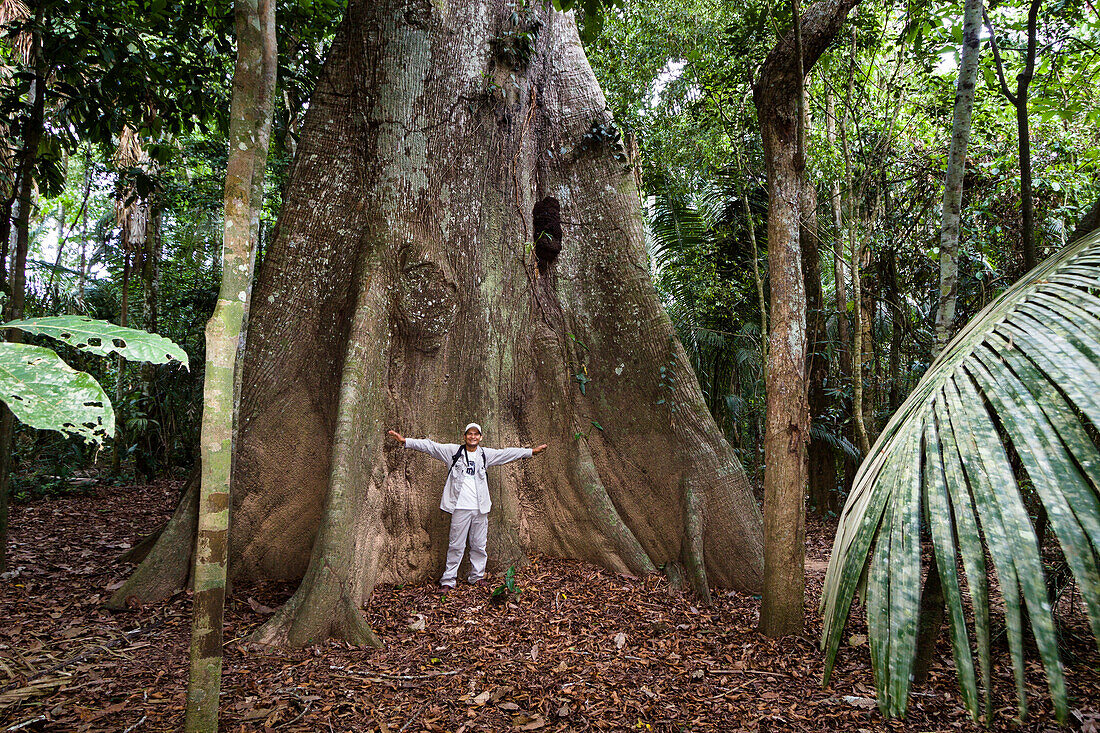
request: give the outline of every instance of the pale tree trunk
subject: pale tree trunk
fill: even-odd
[[[16,242],[13,262],[10,273],[10,294],[4,310],[4,321],[17,320],[23,318],[26,289],[26,264],[29,242],[29,225],[33,199],[34,184],[33,173],[43,129],[45,94],[45,65],[41,57],[41,37],[35,32],[32,42],[31,58],[36,76],[31,85],[31,112],[26,120],[23,131],[23,144],[18,175],[17,202],[18,209],[14,222]],[[0,572],[6,571],[10,481],[14,444],[15,418],[6,405],[0,405]],[[5,340],[18,343],[22,341],[22,331],[12,328],[6,335]],[[35,28],[40,27],[44,9],[39,5],[36,15]]]
[[[578,143],[607,108],[581,47],[572,17],[539,5],[529,11],[543,23],[528,67],[509,70],[491,57],[489,40],[500,35],[513,11],[504,0],[443,4],[352,0],[307,113],[288,195],[257,286],[245,358],[232,551],[233,577],[303,579],[297,592],[257,635],[267,642],[301,644],[333,636],[370,644],[376,641],[360,611],[378,582],[423,582],[439,576],[446,551],[447,516],[438,510],[445,466],[384,440],[387,426],[407,435],[453,442],[470,419],[482,423],[489,446],[551,444],[547,454],[490,471],[490,567],[504,568],[531,553],[580,559],[638,575],[663,566],[705,595],[709,584],[758,591],[762,571],[761,518],[742,470],[707,410],[685,352],[653,290],[647,265],[639,196],[633,176],[603,143],[585,151]],[[534,205],[551,196],[559,202],[564,233],[556,259],[542,245],[532,253]]]
[[[735,152],[738,166],[743,176],[744,180],[741,197],[749,239],[751,243],[754,281],[756,288],[760,313],[760,324],[761,358],[762,370],[766,379],[768,329],[767,324],[767,306],[759,263],[759,254],[755,231],[755,224],[749,201],[750,171],[738,148]]]
[[[830,203],[835,233],[833,255],[833,261],[835,309],[837,314],[838,351],[838,373],[848,374],[847,356],[849,339],[847,309],[847,279],[845,273],[844,251],[845,245],[843,236],[844,226],[841,190],[841,178],[834,176],[830,182]],[[835,102],[831,85],[827,85],[825,90],[826,98],[826,130],[827,142],[831,148],[836,148],[836,119]]]
[[[837,316],[837,354],[836,373],[841,383],[853,374],[851,363],[851,346],[849,330],[847,280],[845,273],[846,226],[843,211],[844,207],[841,186],[842,179],[847,181],[846,174],[834,177],[830,182],[830,202],[834,229],[833,248],[833,265],[835,308]],[[826,84],[826,132],[828,144],[835,149],[837,145],[837,119],[832,84]],[[842,459],[844,490],[850,490],[856,469],[856,461],[846,454]],[[853,421],[845,425],[845,437],[858,441]],[[846,399],[843,408],[848,408]],[[848,103],[852,95],[848,92]]]
[[[1028,97],[1029,85],[1033,78],[1037,49],[1037,15],[1042,0],[1032,0],[1029,6],[1027,33],[1027,45],[1024,68],[1017,76],[1015,94],[1009,89],[994,29],[986,13],[985,21],[990,33],[990,41],[995,60],[998,81],[1002,93],[1015,109],[1017,122],[1020,169],[1022,248],[1024,259],[1024,269],[1028,272],[1038,264],[1035,242],[1034,225],[1034,205],[1032,191],[1032,174],[1028,109]]]
[[[217,731],[222,655],[222,627],[226,582],[233,458],[239,342],[247,312],[272,117],[276,76],[275,8],[273,0],[236,0],[234,6],[237,41],[237,59],[234,74],[225,192],[221,287],[215,310],[205,329],[207,348],[204,381],[204,406],[200,440],[201,456],[201,484],[198,503],[197,539],[194,556],[194,601],[186,723],[187,731]]]
[[[765,445],[765,500],[764,521],[765,567],[760,629],[771,637],[800,632],[803,621],[804,575],[804,496],[806,480],[805,448],[809,430],[806,390],[806,305],[800,241],[801,201],[804,191],[804,147],[800,139],[802,130],[803,76],[819,58],[858,0],[821,0],[811,6],[795,25],[793,36],[781,40],[770,53],[752,90],[760,124],[769,186],[769,277],[771,290]]]
[[[759,254],[757,242],[755,235],[755,225],[749,202],[746,182],[746,188],[742,193],[742,201],[747,223],[753,258],[753,271],[760,313],[760,329],[762,369],[766,376],[768,331],[767,320],[767,306],[759,264]]]
[[[85,203],[81,212],[81,222],[79,268],[75,300],[73,304],[72,312],[76,313],[77,309],[83,310],[86,278],[88,231],[88,209],[87,202],[90,195],[92,180],[93,178],[91,148],[89,147],[84,163],[85,183]]]
[[[934,357],[943,350],[953,336],[957,291],[957,262],[960,234],[960,221],[965,167],[981,46],[979,34],[983,13],[983,0],[964,0],[964,33],[954,110],[951,145],[945,182],[940,243],[940,293],[935,319]],[[917,660],[913,677],[920,683],[926,679],[935,644],[941,630],[944,616],[944,597],[937,564],[932,562],[922,587]]]
[[[853,30],[850,51],[851,56],[844,110],[839,126],[844,167],[844,199],[847,205],[846,216],[836,217],[843,221],[849,252],[849,270],[851,274],[853,295],[852,300],[853,307],[852,340],[849,363],[853,394],[852,405],[852,419],[859,448],[865,457],[870,447],[864,416],[863,397],[863,356],[864,352],[863,335],[863,301],[861,287],[862,248],[861,235],[856,231],[859,225],[858,208],[852,177],[851,153],[848,142],[848,113],[851,107],[855,70],[856,36]]]
[[[114,400],[114,405],[118,419],[116,423],[116,432],[114,438],[112,456],[112,474],[117,476],[121,471],[122,456],[126,449],[125,415],[123,401],[126,391],[126,359],[119,353],[116,357],[116,380]],[[123,327],[129,327],[129,290],[131,272],[132,254],[127,242],[124,225],[123,230],[124,264],[123,269],[119,323]]]
[[[901,371],[903,328],[904,330],[903,303],[898,280],[897,251],[892,245],[887,251],[883,271],[884,280],[885,300],[890,310],[891,322],[891,335],[889,357],[889,380],[888,411],[892,414],[897,410],[906,392]]]
[[[963,43],[957,83],[951,141],[943,200],[939,258],[940,272],[939,298],[935,318],[935,353],[938,354],[952,337],[957,297],[957,268],[963,183],[980,50],[979,34],[982,17],[982,0],[965,0],[964,9]]]
[[[860,254],[859,293],[860,313],[862,384],[861,412],[863,427],[869,443],[873,444],[876,435],[875,414],[879,385],[879,363],[874,332],[874,326],[877,314],[879,278],[877,258],[871,246],[876,225],[882,220],[876,200],[871,206],[867,216],[858,227],[861,237],[859,245]]]

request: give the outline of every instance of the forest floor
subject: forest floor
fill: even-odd
[[[335,641],[293,652],[250,648],[244,640],[294,589],[285,583],[238,587],[227,606],[221,731],[417,732],[424,731],[779,731],[786,730],[913,731],[982,730],[962,710],[946,640],[942,640],[928,685],[915,689],[907,722],[885,722],[876,709],[863,618],[852,619],[831,686],[821,688],[822,655],[816,646],[822,617],[816,608],[835,525],[811,521],[808,528],[806,626],[804,634],[774,642],[755,632],[760,600],[752,596],[718,591],[713,605],[705,608],[690,594],[671,592],[663,577],[627,578],[577,562],[538,557],[518,571],[519,596],[500,606],[489,602],[491,588],[463,586],[441,598],[425,586],[379,587],[368,607],[369,620],[386,644],[382,650],[352,648]],[[112,731],[130,733],[181,730],[186,685],[190,603],[184,592],[161,605],[111,614],[101,604],[131,568],[115,558],[167,517],[177,498],[180,482],[165,481],[143,486],[103,487],[84,497],[38,501],[13,508],[9,575],[0,584],[0,731]],[[1075,730],[1100,731],[1100,661],[1081,610],[1060,610]],[[1039,663],[1028,662],[1029,715],[1023,726],[1013,721],[1017,704],[1004,640],[997,650],[993,730],[1062,730],[1053,720]]]

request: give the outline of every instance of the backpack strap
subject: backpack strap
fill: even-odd
[[[453,456],[450,467],[452,470],[459,460],[465,449],[464,445],[459,447],[459,449]],[[487,459],[485,451],[481,450],[483,465],[483,469],[487,469]]]

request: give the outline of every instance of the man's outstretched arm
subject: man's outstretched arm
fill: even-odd
[[[451,457],[448,451],[448,447],[442,444],[437,443],[429,439],[407,439],[399,433],[393,430],[389,430],[387,434],[402,444],[407,448],[417,450],[425,453],[432,457],[444,462],[449,461]]]
[[[501,465],[515,460],[532,457],[546,450],[548,446],[546,444],[542,444],[533,449],[525,448],[512,448],[492,449],[486,448],[486,462],[487,466]]]

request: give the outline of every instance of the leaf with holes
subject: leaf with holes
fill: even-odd
[[[13,321],[3,325],[9,328],[17,328],[31,334],[48,336],[80,349],[104,356],[116,353],[131,361],[142,361],[158,364],[179,361],[184,367],[188,366],[188,355],[172,341],[161,336],[136,329],[122,327],[107,322],[79,316],[54,316]]]
[[[990,716],[990,587],[1000,588],[1011,662],[1015,672],[1021,718],[1025,712],[1025,623],[1029,623],[1058,719],[1065,722],[1068,712],[1065,681],[1039,547],[1023,492],[1026,486],[1040,499],[1067,564],[1080,589],[1082,603],[1100,647],[1100,452],[1093,432],[1100,421],[1100,234],[1096,231],[1047,260],[972,319],[930,367],[914,391],[889,422],[859,470],[838,526],[822,598],[824,613],[822,645],[826,651],[825,682],[829,679],[855,592],[865,576],[870,650],[882,714],[904,718],[915,656],[920,597],[922,524],[926,526],[946,600],[953,651],[964,704],[976,719],[983,708]],[[996,586],[988,581],[987,555],[998,578]],[[965,613],[963,588],[969,596],[972,614]]]
[[[18,418],[31,427],[69,433],[102,445],[104,438],[114,433],[115,424],[114,412],[107,394],[90,374],[76,371],[59,358],[51,349],[25,344],[0,342],[0,396]]]

